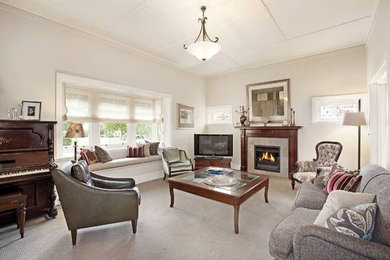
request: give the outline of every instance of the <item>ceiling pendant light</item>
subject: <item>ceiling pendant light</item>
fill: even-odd
[[[219,39],[218,37],[215,37],[215,40],[211,40],[206,31],[205,25],[206,23],[207,17],[203,16],[206,9],[205,5],[201,7],[202,14],[202,18],[197,19],[201,22],[201,28],[199,33],[195,41],[190,45],[187,47],[184,43],[184,49],[186,49],[188,53],[196,57],[197,59],[205,61],[211,58],[215,55],[221,50],[221,46],[217,43]],[[201,39],[199,38],[202,37]]]

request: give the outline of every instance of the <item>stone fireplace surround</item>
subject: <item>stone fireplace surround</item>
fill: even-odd
[[[288,152],[288,167],[287,174],[282,177],[288,177],[290,180],[295,169],[295,164],[297,160],[298,150],[298,130],[303,127],[299,126],[291,126],[287,127],[281,126],[270,126],[266,127],[260,126],[250,126],[248,127],[240,127],[241,133],[241,171],[250,171],[249,166],[250,160],[252,165],[254,165],[254,145],[250,145],[253,147],[249,148],[249,143],[250,139],[255,138],[278,139],[282,139],[288,142],[287,150]],[[252,160],[247,158],[249,154],[248,151],[249,149],[252,149]],[[269,174],[270,172],[265,173]]]
[[[284,138],[280,138],[258,137],[249,137],[247,146],[248,146],[247,154],[248,162],[248,167],[247,171],[256,173],[263,174],[271,175],[281,177],[288,178],[288,139]],[[255,169],[254,164],[254,156],[255,152],[254,149],[255,145],[277,146],[280,147],[280,172],[275,172]]]

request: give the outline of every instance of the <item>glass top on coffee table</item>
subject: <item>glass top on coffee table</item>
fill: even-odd
[[[207,168],[201,169],[181,177],[181,179],[190,182],[199,183],[197,184],[203,183],[214,188],[220,188],[226,190],[231,191],[239,189],[243,187],[248,183],[260,177],[258,175],[252,174],[245,172],[236,171],[232,169],[224,168],[209,167]],[[226,185],[223,184],[226,182]]]

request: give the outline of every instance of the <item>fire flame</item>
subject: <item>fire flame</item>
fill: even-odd
[[[260,161],[266,160],[271,162],[275,162],[275,157],[271,154],[273,153],[263,152],[262,154],[262,158],[261,156]]]

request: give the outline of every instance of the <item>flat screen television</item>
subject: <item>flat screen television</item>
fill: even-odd
[[[227,134],[194,134],[194,152],[195,156],[233,156],[233,135]]]

